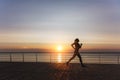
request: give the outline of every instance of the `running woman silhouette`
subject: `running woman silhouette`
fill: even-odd
[[[86,67],[85,66],[83,63],[81,56],[79,52],[79,50],[82,46],[82,43],[79,44],[79,39],[77,38],[73,41],[75,42],[70,45],[73,47],[74,51],[74,53],[72,57],[68,60],[66,64],[68,65],[72,59],[73,60],[77,55],[78,57],[82,67]]]

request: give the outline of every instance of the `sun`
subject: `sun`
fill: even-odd
[[[57,48],[58,51],[62,51],[63,49],[64,48],[60,45],[58,45]]]

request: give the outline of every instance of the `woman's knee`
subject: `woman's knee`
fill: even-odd
[[[80,54],[76,55],[80,58],[81,58]]]

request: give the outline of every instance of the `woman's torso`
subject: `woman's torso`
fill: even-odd
[[[79,43],[75,43],[75,50],[79,50],[80,46],[80,44]]]

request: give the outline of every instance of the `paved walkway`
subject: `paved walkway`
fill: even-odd
[[[120,65],[112,65],[96,64],[87,64],[87,67],[85,68],[80,67],[80,65],[78,64],[71,64],[68,66],[64,65],[66,64],[62,64],[52,63],[53,64],[45,63],[0,63],[0,80],[120,80]]]

